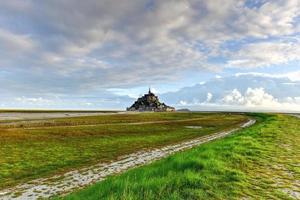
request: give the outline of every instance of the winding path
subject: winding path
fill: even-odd
[[[242,128],[248,127],[254,124],[257,121],[250,119],[249,121],[241,125],[240,128],[236,128],[226,131],[216,133],[180,143],[146,151],[141,151],[124,156],[115,161],[108,163],[101,163],[78,170],[71,171],[61,175],[56,175],[49,178],[42,178],[31,181],[27,183],[21,184],[11,188],[0,191],[0,199],[5,200],[14,199],[19,200],[30,199],[47,198],[55,195],[67,193],[71,191],[91,184],[100,181],[104,180],[107,176],[122,172],[134,167],[150,163],[151,162],[163,158],[176,152],[191,148],[198,145],[217,139],[222,138]]]

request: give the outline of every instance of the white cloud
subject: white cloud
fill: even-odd
[[[134,0],[125,0],[121,2],[104,0],[100,1],[90,0],[83,2],[79,0],[71,1],[47,0],[36,3],[31,0],[20,2],[14,0],[10,3],[0,2],[0,8],[3,14],[0,18],[4,22],[12,24],[11,19],[22,19],[17,26],[12,25],[22,36],[16,40],[19,46],[30,46],[30,40],[34,40],[38,47],[33,56],[23,60],[15,60],[6,68],[13,67],[39,68],[44,71],[52,70],[57,76],[64,76],[68,75],[72,82],[80,81],[88,87],[102,85],[107,88],[123,85],[134,85],[149,82],[142,77],[151,76],[151,80],[168,80],[173,81],[180,77],[181,72],[187,69],[210,70],[220,69],[222,64],[209,63],[209,56],[227,56],[233,51],[224,44],[232,41],[244,43],[244,39],[252,38],[267,39],[271,37],[284,37],[298,32],[299,22],[298,18],[300,9],[299,0],[282,0],[262,1],[260,6],[252,6],[247,4],[258,4],[252,1],[220,0],[209,1],[201,0],[179,1],[153,1],[149,2]],[[291,61],[299,58],[299,51],[297,45],[271,43],[266,43],[245,45],[238,54],[230,58],[229,65],[239,67],[246,65],[253,66],[262,66]],[[118,77],[121,73],[124,80],[121,84]],[[27,34],[33,37],[29,39],[23,36]],[[4,26],[8,32],[10,26]],[[89,72],[93,75],[83,75]],[[88,68],[92,66],[92,73]],[[99,74],[103,77],[98,78]]]
[[[17,52],[24,52],[33,50],[33,49],[35,46],[35,44],[33,40],[27,35],[23,35],[14,33],[3,29],[0,29],[0,42],[1,46],[0,47],[0,52],[2,49],[3,53],[9,54],[13,54]]]
[[[175,0],[170,1],[110,0],[75,0],[71,1],[51,0],[36,1],[32,0],[20,1],[13,0],[9,1],[0,1],[0,66],[6,70],[10,76],[0,80],[0,85],[9,85],[5,91],[22,96],[24,91],[35,93],[52,92],[61,94],[86,93],[112,88],[125,88],[181,81],[182,77],[189,79],[185,74],[198,71],[219,71],[226,65],[232,67],[262,67],[299,60],[299,35],[300,27],[299,22],[300,4],[299,0],[266,0],[262,1],[230,0],[191,0],[187,1]],[[215,95],[210,101],[218,98],[218,93],[211,90],[205,90],[200,101],[194,98],[193,103],[205,102],[207,92],[211,92]],[[299,73],[289,74],[291,80],[300,80]],[[136,97],[135,92],[128,94]]]
[[[254,72],[240,73],[236,73],[235,76],[236,76],[251,75],[260,77],[264,77],[279,78],[288,78],[292,81],[300,81],[300,71],[291,71],[293,72],[282,73],[278,74],[274,73],[273,74],[269,73],[262,73]],[[293,83],[288,83],[291,84]]]
[[[232,90],[230,94],[226,95],[223,99],[223,101],[227,104],[243,104],[245,100],[241,93],[236,89],[235,89],[233,90]]]
[[[286,100],[288,103],[295,104],[299,104],[300,106],[300,97],[287,97]]]
[[[261,42],[257,43],[247,44],[240,49],[240,50],[236,52],[232,52],[232,58],[234,59],[228,61],[227,67],[249,67],[247,68],[260,67],[274,65],[287,63],[290,61],[300,60],[300,42]]]
[[[248,88],[245,93],[242,93],[236,89],[234,89],[222,98],[215,101],[208,101],[200,102],[196,100],[189,102],[182,99],[177,106],[182,107],[186,107],[190,108],[194,110],[224,110],[231,111],[229,110],[252,111],[267,111],[290,112],[300,112],[300,97],[286,97],[285,99],[279,100],[270,94],[265,92],[264,88]]]
[[[247,8],[249,9],[242,10],[246,13],[238,19],[238,23],[246,25],[240,28],[248,30],[248,34],[254,36],[264,38],[268,36],[272,36],[285,35],[292,34],[297,31],[293,25],[295,17],[299,16],[299,7],[300,5],[298,0],[277,0],[273,1],[266,1],[261,7],[253,9]]]
[[[163,95],[163,98],[169,103],[181,107],[189,107],[190,109],[211,110],[226,110],[269,111],[300,111],[300,81],[292,81],[286,78],[286,76],[282,77],[277,77],[268,74],[254,73],[237,73],[237,74],[219,79],[212,78],[203,85],[197,84],[193,86],[184,88],[176,92],[171,92]]]
[[[183,106],[188,105],[188,102],[187,102],[183,100],[182,100],[178,103]]]
[[[210,102],[211,101],[213,96],[212,93],[207,93],[207,97],[206,102]]]
[[[300,81],[300,71],[293,71],[295,72],[284,73],[286,74],[281,74],[281,77],[287,77],[291,80],[294,81]]]
[[[283,100],[280,101],[271,95],[266,92],[265,92],[264,88],[248,88],[246,92],[242,94],[236,89],[233,90],[223,98],[221,102],[225,105],[237,106],[244,107],[244,109],[250,108],[254,110],[258,110],[262,109],[269,110],[293,111],[299,111],[300,109],[300,97],[288,97]]]
[[[21,96],[23,97],[19,97],[15,98],[15,101],[20,103],[22,104],[29,105],[27,104],[32,105],[48,105],[54,103],[52,100],[41,98],[43,97],[36,97],[38,98],[31,97],[27,97]]]
[[[276,107],[279,103],[277,99],[276,99],[271,95],[265,92],[264,88],[255,88],[253,89],[249,87],[243,96],[237,89],[235,89],[225,96],[222,101],[226,104],[242,105],[247,106],[255,107],[256,106],[260,106],[271,107],[275,105]]]

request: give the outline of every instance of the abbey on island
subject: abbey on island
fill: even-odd
[[[148,93],[137,99],[133,104],[133,105],[127,108],[127,111],[138,111],[142,112],[145,111],[164,112],[168,112],[175,111],[175,108],[167,105],[165,103],[161,103],[159,100],[158,96],[151,92],[151,91],[150,87]]]

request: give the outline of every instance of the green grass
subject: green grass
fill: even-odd
[[[123,114],[101,115],[95,116],[73,117],[68,117],[52,119],[32,120],[4,120],[0,121],[0,127],[7,128],[15,128],[38,127],[45,127],[62,126],[85,125],[98,124],[96,125],[104,124],[102,125],[121,123],[143,122],[147,122],[169,120],[179,120],[195,118],[201,118],[204,120],[214,122],[213,120],[214,116],[227,116],[227,118],[232,115],[233,117],[234,115],[238,116],[238,114],[222,113],[190,113],[192,112],[172,113],[163,112],[159,113],[141,113]]]
[[[243,115],[218,113],[209,114],[197,113],[145,113],[141,114],[125,114],[52,119],[46,120],[33,120],[18,122],[17,125],[10,125],[0,124],[0,188],[8,187],[18,183],[58,173],[99,162],[103,162],[113,160],[122,155],[132,153],[142,149],[157,147],[178,142],[213,133],[221,130],[233,128],[246,121],[247,117]],[[164,122],[152,124],[127,124],[131,122],[150,122],[153,121],[164,121]],[[201,129],[191,129],[184,126],[197,125],[204,127]],[[198,119],[191,121],[173,121],[183,119]],[[67,127],[71,125],[78,125],[75,127]],[[86,125],[96,125],[94,126],[84,126]],[[33,129],[24,129],[24,127]]]
[[[300,167],[299,163],[300,159],[300,120],[294,117],[283,115],[252,114],[252,117],[256,117],[259,123],[249,128],[241,130],[235,134],[220,140],[205,144],[190,150],[179,153],[149,165],[133,169],[121,175],[110,177],[104,181],[88,187],[62,198],[68,200],[121,199],[125,200],[154,199],[244,199],[292,199],[286,191],[300,192]]]

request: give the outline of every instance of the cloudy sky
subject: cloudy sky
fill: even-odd
[[[0,108],[117,109],[123,109],[137,97],[146,92],[148,85],[152,87],[161,97],[167,103],[177,107],[188,107],[199,110],[206,109],[223,109],[300,111],[300,0],[215,0],[211,1],[201,0],[179,0],[175,1],[143,0],[42,0],[12,0],[0,2]]]

